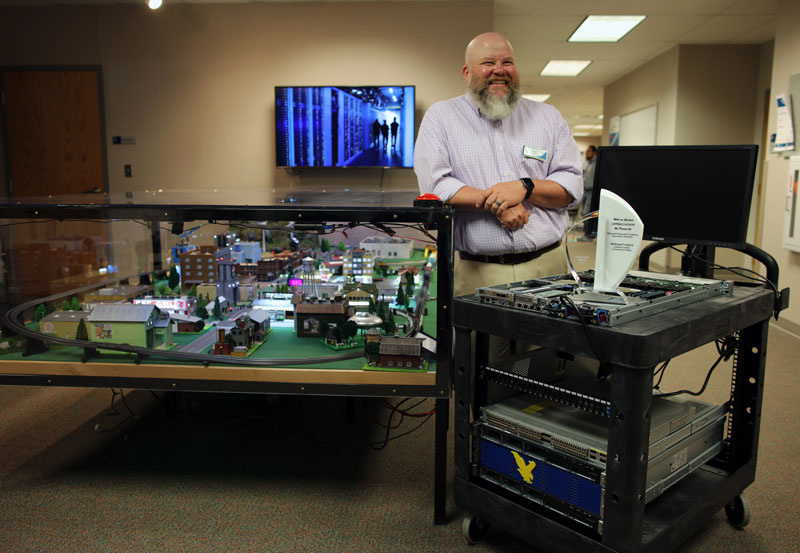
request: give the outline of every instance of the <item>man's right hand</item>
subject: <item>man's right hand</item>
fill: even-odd
[[[512,231],[517,230],[527,224],[530,215],[527,209],[521,203],[504,210],[498,215],[498,219],[504,229]]]

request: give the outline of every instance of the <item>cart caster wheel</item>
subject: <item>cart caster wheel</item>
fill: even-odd
[[[474,515],[466,515],[462,522],[462,534],[469,545],[475,545],[488,535],[490,528],[490,524]]]
[[[742,493],[725,506],[725,512],[731,525],[738,529],[742,529],[749,524],[751,512],[749,502]]]

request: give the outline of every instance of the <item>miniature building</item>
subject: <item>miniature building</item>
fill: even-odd
[[[236,272],[240,277],[244,275],[251,276],[257,276],[258,272],[258,262],[240,262],[236,267]]]
[[[153,289],[152,285],[121,285],[111,288],[102,288],[92,293],[88,293],[84,295],[84,302],[89,303],[107,302],[111,303],[116,302],[128,302],[152,293]]]
[[[195,311],[196,298],[188,296],[170,296],[158,297],[146,296],[142,298],[133,299],[132,303],[137,304],[154,305],[159,308],[162,312],[166,311],[172,314],[180,313],[186,315],[193,314]]]
[[[82,319],[86,322],[91,312],[85,311],[56,311],[42,318],[39,322],[40,332],[57,336],[61,338],[70,339],[75,339],[76,331],[80,320]],[[86,323],[88,332],[88,323]]]
[[[291,300],[292,294],[276,293],[266,293],[263,298],[254,300],[252,303],[251,317],[253,312],[258,311],[265,311],[272,320],[282,320],[294,317],[294,307]]]
[[[199,251],[194,251],[181,256],[181,286],[183,290],[188,290],[193,285],[197,286],[199,294],[200,285],[209,283],[215,285],[217,292],[210,297],[222,295],[228,297],[235,303],[238,299],[238,284],[236,280],[235,263],[231,258],[231,248],[222,248],[209,253],[207,246],[201,246]]]
[[[214,252],[205,252],[201,246],[201,249],[186,253],[180,257],[181,280],[182,288],[187,290],[193,285],[198,285],[202,283],[215,283],[217,279],[217,273],[216,260]]]
[[[295,331],[298,337],[313,337],[324,336],[328,323],[341,323],[354,314],[354,309],[350,307],[348,301],[339,296],[332,300],[307,300],[299,293],[292,297],[292,302],[295,306]]]
[[[342,258],[343,266],[343,275],[352,274],[356,281],[364,283],[372,283],[373,279],[374,261],[374,256],[372,252],[364,250],[360,248],[356,248],[345,252]]]
[[[380,359],[379,363],[381,367],[390,368],[398,368],[419,369],[423,367],[423,361],[421,352],[423,339],[393,336],[382,336],[380,340],[379,355]]]
[[[256,325],[257,329],[262,331],[266,333],[270,329],[271,321],[269,312],[265,310],[259,309],[252,309],[248,315],[251,321]]]
[[[234,327],[231,328],[226,338],[234,348],[241,347],[248,349],[252,347],[256,340],[255,335],[258,329],[256,324],[251,320],[249,316],[245,315],[236,319]]]
[[[343,288],[343,294],[356,309],[365,310],[369,307],[369,301],[377,302],[378,291],[376,285],[372,284],[360,284],[345,284]]]
[[[219,328],[217,330],[218,336],[217,341],[214,345],[214,354],[219,355],[229,355],[232,350],[232,345],[228,342],[226,334],[225,329]]]
[[[407,259],[411,258],[413,249],[413,241],[409,239],[403,238],[383,236],[372,236],[361,241],[360,248],[372,252],[376,258],[385,259],[393,258],[402,259]]]
[[[281,271],[281,260],[275,257],[269,257],[271,258],[259,260],[256,264],[258,281],[262,282],[266,282],[274,280],[278,277]]]
[[[171,313],[172,331],[174,333],[191,332],[200,332],[204,327],[205,323],[201,318],[191,315]]]
[[[90,341],[97,342],[109,342],[151,348],[163,347],[172,343],[172,330],[168,313],[163,318],[160,311],[157,307],[150,305],[118,304],[104,304],[96,306],[87,319],[87,327]]]
[[[243,242],[238,242],[233,245],[233,253],[238,258],[241,253],[243,262],[253,264],[257,262],[261,259],[261,245],[259,242],[241,241]]]

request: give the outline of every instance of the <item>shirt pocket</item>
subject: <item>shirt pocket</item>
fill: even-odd
[[[521,164],[526,176],[530,178],[542,180],[546,178],[549,173],[550,160],[544,161],[532,158],[528,158],[523,156]]]

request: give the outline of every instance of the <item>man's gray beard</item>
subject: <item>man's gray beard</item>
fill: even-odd
[[[519,90],[512,85],[508,87],[508,92],[502,97],[498,97],[490,93],[487,86],[478,92],[471,86],[467,86],[467,93],[470,98],[480,110],[482,115],[491,120],[501,120],[507,117],[512,113],[516,106],[520,97]]]

